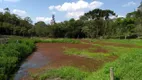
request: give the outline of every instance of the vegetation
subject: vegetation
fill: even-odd
[[[120,58],[112,63],[109,63],[104,67],[100,70],[96,72],[95,72],[87,78],[84,80],[109,80],[109,76],[110,72],[109,74],[109,69],[110,67],[114,67],[115,76],[115,80],[140,80],[142,79],[141,74],[142,74],[140,66],[141,68],[142,66],[141,62],[142,58],[141,60],[142,54],[141,55],[142,50],[140,49],[132,49],[131,52],[126,52],[125,50],[125,54],[121,55]]]
[[[11,40],[6,44],[4,44],[0,45],[0,80],[6,80],[13,76],[13,75],[18,68],[19,70],[19,66],[22,60],[31,53],[32,53],[32,52],[35,47],[34,41],[30,40],[25,40],[27,39],[23,40],[22,39],[17,42],[16,40]]]
[[[78,40],[72,39],[67,39],[70,38],[86,38],[107,39],[112,39],[110,40],[106,40],[104,41],[107,42],[111,42],[129,44],[139,45],[139,47],[142,45],[142,43],[140,39],[142,38],[142,12],[138,10],[138,11],[131,12],[126,15],[126,17],[117,17],[117,15],[114,11],[110,10],[95,9],[86,13],[77,20],[73,19],[52,25],[47,24],[44,22],[40,21],[34,24],[33,24],[31,19],[28,17],[22,18],[17,15],[10,12],[9,8],[4,8],[5,12],[0,12],[0,37],[1,39],[1,35],[11,35],[27,37],[38,37],[59,38],[67,38],[65,39],[21,39],[17,40],[13,39],[10,39],[7,44],[1,44],[0,47],[0,80],[6,80],[10,79],[19,67],[21,61],[32,52],[35,47],[35,43],[37,42],[58,43],[82,43]],[[73,67],[62,67],[58,69],[53,69],[49,70],[43,74],[42,73],[39,77],[40,80],[45,80],[48,78],[60,78],[66,80],[109,80],[109,69],[110,67],[114,67],[115,73],[115,80],[142,80],[142,68],[141,70],[142,64],[142,52],[141,48],[137,48],[133,47],[129,48],[129,47],[114,46],[114,47],[107,45],[103,48],[110,50],[111,50],[111,52],[107,54],[100,53],[96,54],[95,54],[88,50],[86,50],[80,51],[82,50],[72,48],[72,49],[65,48],[65,54],[72,55],[87,57],[92,58],[96,58],[103,59],[104,57],[113,56],[111,55],[119,56],[119,58],[113,62],[108,63],[104,65],[101,69],[97,71],[92,73],[88,72],[85,72]],[[133,38],[140,38],[136,40],[111,40],[114,39],[130,39]],[[102,45],[96,43],[95,45],[101,46]],[[116,16],[116,18],[111,18],[112,16]],[[94,42],[97,40],[90,40],[90,41]],[[100,40],[103,42],[104,40]]]
[[[53,69],[49,70],[42,75],[41,75],[39,80],[44,80],[48,78],[51,79],[49,78],[53,79],[56,78],[54,79],[59,78],[67,80],[82,80],[86,77],[87,77],[89,73],[88,72],[84,72],[76,68],[72,67],[62,67],[58,69]]]
[[[101,41],[112,42],[113,42],[125,44],[130,44],[137,45],[141,46],[142,42],[141,39],[128,39],[124,40],[114,39],[109,39],[105,40],[101,40]],[[91,40],[94,41],[95,43],[95,40]]]
[[[141,48],[133,48],[117,46],[115,46],[107,45],[102,48],[104,48],[108,50],[111,50],[109,55],[112,56],[112,55],[119,56],[114,62],[110,62],[105,64],[104,67],[103,67],[96,71],[92,73],[89,72],[87,75],[82,76],[80,75],[75,74],[78,73],[78,68],[72,68],[74,69],[70,71],[66,70],[68,72],[64,72],[64,70],[61,70],[61,73],[58,72],[58,70],[63,69],[69,68],[67,67],[63,67],[58,69],[46,70],[48,71],[43,74],[42,75],[41,73],[39,78],[42,80],[51,79],[57,78],[67,80],[109,80],[110,76],[109,77],[110,73],[109,71],[110,67],[112,67],[114,68],[115,80],[140,80],[142,79],[141,74],[142,74],[141,69],[142,65],[141,64],[142,51]],[[65,54],[70,55],[76,55],[86,57],[90,57],[96,59],[96,56],[99,57],[99,56],[97,56],[100,53],[95,54],[95,53],[93,54],[87,50],[82,51],[74,48],[68,49],[70,48],[65,48]],[[127,40],[105,40],[106,41],[104,42],[108,42],[112,41],[116,43],[131,44],[127,42],[129,41]],[[133,44],[140,44],[139,40],[128,40]],[[67,78],[60,75],[70,76],[70,72],[72,74],[72,71],[77,71],[73,73],[72,77]],[[101,45],[97,44],[93,44],[101,47],[102,47]],[[105,57],[100,57],[102,61]],[[79,74],[85,73],[81,71],[81,73]],[[76,76],[74,77],[73,75],[77,75],[77,78]],[[96,40],[91,40],[94,41],[98,41]],[[101,55],[101,56],[105,56],[106,55]],[[78,78],[78,77],[82,77],[83,78]],[[104,40],[101,41],[102,43]]]
[[[108,53],[94,52],[92,52],[86,49],[82,50],[81,50],[74,48],[65,48],[65,49],[64,53],[68,55],[76,55],[90,58],[101,59],[99,60],[106,58],[104,57],[112,56],[114,54]],[[94,49],[93,48],[93,50],[94,50]]]
[[[68,20],[70,21],[66,21],[59,23],[57,23],[53,25],[48,25],[41,21],[38,22],[33,25],[31,20],[30,17],[27,17],[23,19],[18,16],[19,15],[11,14],[9,9],[7,8],[6,8],[4,13],[0,12],[0,34],[10,35],[29,36],[29,37],[36,36],[41,37],[60,38],[105,38],[103,39],[110,38],[133,38],[141,38],[142,33],[142,19],[141,21],[142,16],[142,12],[140,11],[135,11],[127,14],[126,18],[121,17],[111,18],[113,16],[117,16],[115,12],[111,10],[109,10],[95,9],[86,13],[77,20],[73,19]]]
[[[75,44],[80,43],[80,40],[70,39],[41,39],[35,38],[35,41],[38,42],[53,43],[74,43]]]

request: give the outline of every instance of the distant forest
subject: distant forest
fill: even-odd
[[[113,38],[121,38],[125,39],[130,38],[141,38],[142,34],[142,12],[138,10],[127,14],[125,18],[122,17],[110,18],[112,16],[117,16],[115,12],[111,10],[109,10],[95,9],[86,13],[77,20],[73,19],[68,20],[70,21],[65,21],[60,23],[56,23],[52,25],[46,23],[42,21],[40,21],[34,24],[32,24],[32,21],[30,17],[26,17],[23,19],[17,15],[15,14],[11,14],[9,8],[5,8],[4,10],[5,10],[4,12],[0,12],[0,35],[13,35],[31,37],[40,37],[59,38],[100,38],[104,39]]]

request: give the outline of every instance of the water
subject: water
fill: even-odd
[[[29,75],[28,70],[29,69],[35,68],[39,68],[47,64],[48,62],[48,61],[47,57],[43,56],[40,52],[34,52],[32,55],[27,58],[25,62],[21,65],[19,70],[18,71],[15,75],[14,80],[20,80],[20,79]]]

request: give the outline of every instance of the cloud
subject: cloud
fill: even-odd
[[[27,12],[23,10],[15,9],[11,10],[11,13],[16,14],[21,17],[23,18],[28,16]],[[0,12],[5,12],[5,10],[1,8],[0,7]]]
[[[5,11],[1,8],[0,7],[0,12],[4,12]]]
[[[15,9],[14,10],[13,8],[12,13],[16,14],[21,17],[26,17],[27,16],[27,12],[23,10]]]
[[[86,9],[93,9],[101,7],[103,4],[102,2],[98,1],[94,1],[89,3],[83,0],[80,0],[76,2],[66,2],[61,5],[53,6],[55,5],[49,6],[50,11],[51,10],[55,10],[53,9],[60,11],[74,11]]]
[[[50,22],[52,18],[46,17],[36,17],[36,22],[40,21],[44,21],[45,23],[49,23]]]
[[[125,18],[127,16],[119,15],[118,14],[119,19],[121,17]]]
[[[61,23],[61,21],[56,21],[56,23]]]
[[[125,18],[127,16],[119,15],[117,16],[111,16],[108,18],[112,19],[121,18]]]
[[[66,17],[68,18],[72,18],[79,19],[79,17],[83,15],[86,11],[92,10],[96,8],[99,8],[105,3],[98,1],[95,0],[91,2],[88,2],[84,0],[79,0],[75,2],[66,2],[60,5],[55,5],[49,6],[49,10],[55,10],[63,12],[66,12]]]
[[[3,0],[3,1],[5,1],[5,2],[19,2],[20,0]],[[2,0],[1,0],[2,1]]]
[[[130,1],[132,2],[128,2],[127,4],[122,5],[122,7],[127,7],[136,5],[137,4],[133,1]]]
[[[74,12],[68,12],[66,16],[68,18],[73,18],[77,20],[77,18],[78,20],[80,16],[84,15],[85,12],[83,11],[78,11]]]
[[[52,14],[56,14],[55,10],[54,12],[53,10]]]

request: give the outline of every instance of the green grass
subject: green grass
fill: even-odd
[[[142,71],[142,67],[141,69],[142,65],[142,50],[138,49],[132,49],[131,52],[126,52],[126,54],[121,55],[120,58],[119,58],[115,61],[111,63],[106,64],[102,69],[96,72],[95,72],[87,78],[84,80],[109,80],[109,69],[110,67],[114,67],[115,79],[116,80],[142,80],[142,75],[141,77]]]
[[[32,53],[32,52],[35,47],[34,41],[33,40],[25,39],[19,39],[17,43],[17,40],[9,39],[8,43],[6,44],[4,44],[0,45],[0,80],[7,80],[11,78],[18,68],[23,59],[25,59],[28,55]]]
[[[43,74],[39,77],[39,80],[44,80],[52,78],[50,79],[59,78],[60,78],[64,80],[82,80],[89,75],[89,72],[85,72],[73,67],[62,67],[58,69],[53,69],[49,70]]]
[[[64,48],[65,50],[64,49],[64,54],[71,55],[76,55],[85,57],[89,58],[102,59],[109,56],[112,56],[112,54],[106,53],[99,53],[91,52],[88,50],[87,49],[81,50],[74,48]]]
[[[100,40],[100,41],[109,42],[121,43],[126,44],[132,44],[140,46],[142,46],[142,40],[140,39],[125,39],[127,40],[123,39],[108,39],[104,40]],[[95,39],[91,41],[94,41],[92,42],[99,41]]]
[[[80,40],[70,39],[42,39],[36,38],[38,39],[33,39],[37,41],[36,42],[51,43],[72,43],[76,44],[80,43]]]

